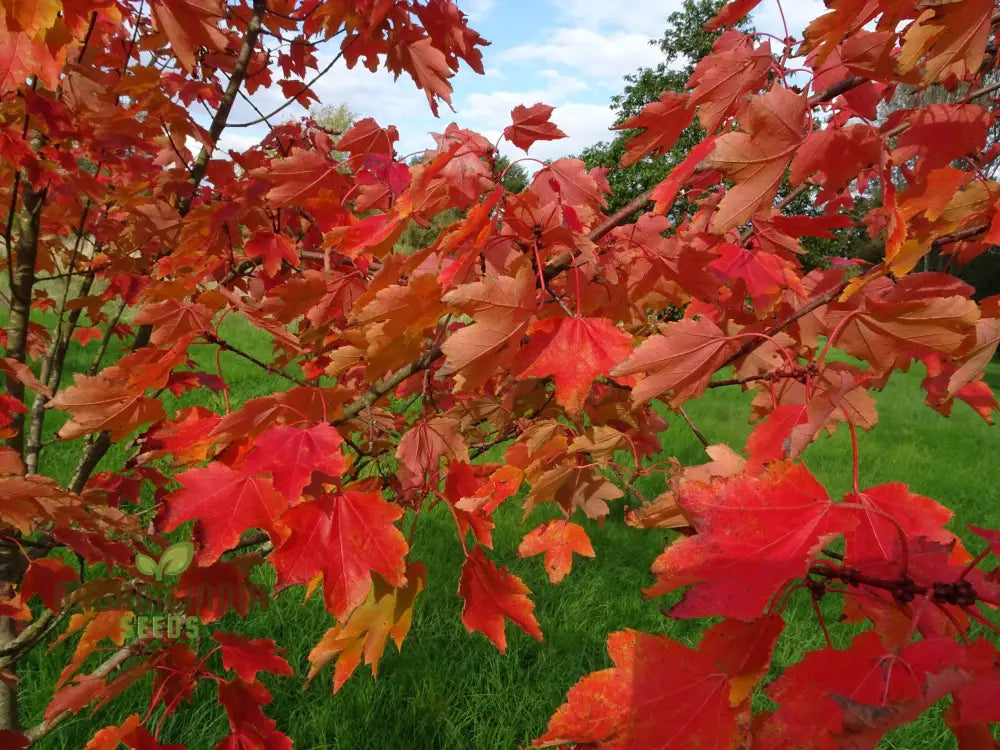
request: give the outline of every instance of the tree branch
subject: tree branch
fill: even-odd
[[[191,194],[178,202],[178,211],[183,218],[188,212],[196,190],[204,176],[218,140],[227,125],[227,121],[246,75],[248,65],[252,57],[262,26],[262,19],[266,10],[267,0],[253,0],[253,12],[247,26],[247,30],[230,79],[209,128],[209,144],[204,145],[191,168],[190,177],[188,181],[191,185]]]
[[[0,651],[0,668],[4,668],[17,661],[20,655],[28,651],[50,631],[60,618],[50,610],[46,609],[24,628],[21,633]]]
[[[979,597],[971,582],[963,578],[952,581],[935,582],[929,585],[918,584],[909,576],[904,574],[897,578],[889,579],[867,575],[849,566],[837,566],[827,563],[819,563],[810,567],[809,574],[829,580],[839,580],[850,586],[864,585],[889,592],[898,603],[905,604],[911,601],[917,596],[927,596],[939,605],[946,604],[965,607],[972,606],[978,601]]]
[[[653,189],[651,188],[641,193],[595,228],[589,235],[591,240],[596,241],[624,222],[636,211],[643,208],[648,201]]]
[[[66,302],[64,298],[61,308],[55,338],[49,355],[43,362],[40,374],[40,379],[54,395],[61,380],[72,335],[77,325],[83,308],[76,308],[71,312],[64,328],[63,323]],[[29,417],[24,457],[27,474],[37,473],[39,464],[46,409],[46,399],[36,394]],[[79,296],[85,296],[89,294],[95,279],[95,274],[91,272],[86,275],[79,291]]]
[[[269,373],[287,380],[299,386],[308,386],[306,382],[282,371],[233,346],[210,331],[203,331],[201,335],[207,340],[225,350],[243,358]]]
[[[140,640],[120,649],[113,654],[92,672],[87,675],[82,679],[103,679],[131,657],[144,642]],[[45,719],[24,732],[30,743],[36,742],[44,737],[73,713],[65,710],[56,714],[49,719]]]
[[[66,308],[76,271],[76,264],[81,248],[86,236],[85,231],[91,203],[87,197],[76,232],[76,238],[66,274],[66,280],[60,304],[56,330],[49,354],[42,363],[40,379],[54,395],[61,379],[66,356],[71,338],[82,311],[78,306],[70,315],[68,325],[64,328]],[[24,452],[24,458],[27,474],[33,474],[37,472],[39,464],[45,418],[47,413],[45,408],[46,400],[37,395],[32,404],[27,426],[27,440]],[[88,296],[96,275],[91,269],[86,275],[79,291],[81,296]],[[99,174],[102,166],[98,164],[95,172]]]
[[[706,437],[694,423],[689,416],[683,407],[679,407],[678,410],[689,427],[699,441],[705,448],[709,447],[710,443]]]

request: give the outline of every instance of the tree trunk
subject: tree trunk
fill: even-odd
[[[17,546],[11,545],[0,547],[0,596],[6,598],[13,594],[16,583],[20,582],[28,563]],[[4,678],[0,683],[0,730],[9,729],[15,730],[20,728],[18,711],[17,688]],[[15,635],[13,621],[7,617],[0,617],[0,651],[6,649],[14,639]],[[16,679],[16,662],[11,664],[8,672]]]
[[[32,293],[35,279],[35,269],[41,217],[45,194],[44,190],[36,192],[30,185],[24,184],[20,232],[15,247],[15,252],[11,306],[8,327],[7,356],[21,363],[25,360]],[[20,453],[24,443],[24,414],[15,414],[12,426],[18,433],[9,440],[9,445]],[[7,393],[23,403],[25,392],[23,384],[13,378],[7,377]]]
[[[0,730],[16,730],[20,728],[16,689],[10,686],[4,679],[0,683]],[[0,617],[0,649],[5,648],[13,639],[12,621],[7,617]]]

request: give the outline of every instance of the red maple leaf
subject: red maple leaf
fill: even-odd
[[[759,248],[748,248],[729,243],[724,243],[715,250],[720,257],[708,265],[722,278],[729,281],[742,280],[758,311],[767,311],[777,299],[783,289],[796,286],[798,278],[796,269],[792,264],[775,254]]]
[[[197,61],[196,53],[198,47],[206,47],[212,52],[226,47],[226,36],[217,27],[219,19],[225,18],[225,10],[221,0],[173,0],[169,2],[155,2],[151,8],[152,16],[159,30],[165,34],[170,43],[170,49],[186,71],[192,71]]]
[[[325,422],[306,428],[299,428],[288,425],[275,425],[254,440],[255,448],[244,461],[243,471],[248,474],[271,473],[274,488],[291,504],[295,504],[300,499],[303,489],[311,483],[314,472],[321,472],[330,477],[340,477],[347,466],[342,450],[343,439],[335,428]]]
[[[269,750],[293,750],[292,740],[282,733],[276,730],[276,723],[270,719],[261,711],[260,706],[270,704],[272,696],[265,686],[257,682],[246,682],[238,678],[231,681],[218,681],[218,699],[228,715],[231,733],[216,745],[216,750],[246,750],[250,748],[265,748]]]
[[[404,559],[408,548],[404,537],[394,524],[402,515],[402,510],[382,499],[378,494],[349,491],[331,495],[325,495],[314,501],[303,503],[292,508],[282,517],[282,523],[290,529],[290,533],[270,557],[277,572],[277,586],[279,590],[295,584],[307,585],[319,575],[323,574],[324,594],[327,607],[338,619],[346,617],[364,601],[372,586],[372,572],[377,573],[394,586],[402,586],[406,584]]]
[[[59,611],[66,593],[66,585],[79,581],[79,573],[60,560],[53,558],[45,558],[31,561],[24,575],[20,592],[21,597],[24,602],[28,602],[34,594],[37,594],[44,605],[53,612]]]
[[[766,40],[758,46],[752,36],[733,30],[721,34],[714,43],[712,54],[705,57],[696,64],[688,84],[691,89],[691,106],[698,105],[698,119],[707,133],[714,133],[727,117],[740,112],[747,104],[747,94],[762,89],[773,60],[770,45]]]
[[[855,179],[861,169],[878,163],[882,153],[882,142],[877,133],[867,125],[853,124],[842,127],[827,127],[808,134],[797,149],[790,166],[789,179],[792,185],[799,185],[816,172],[823,172],[821,184],[829,191],[839,191]]]
[[[781,404],[776,407],[765,419],[756,426],[747,441],[746,451],[752,459],[760,465],[776,460],[792,458],[798,455],[800,444],[806,441],[797,439],[800,428],[809,424],[808,408],[806,404]]]
[[[427,474],[436,475],[440,467],[440,462],[443,457],[449,464],[469,462],[468,449],[455,421],[444,416],[420,422],[402,435],[395,457],[401,461],[401,477],[405,487],[418,486],[424,483]]]
[[[545,553],[544,563],[551,582],[557,585],[571,570],[573,553],[588,557],[594,557],[595,553],[585,530],[577,524],[564,520],[557,519],[543,524],[526,534],[518,548],[518,556],[525,557]]]
[[[648,155],[657,156],[667,152],[672,148],[683,131],[693,120],[695,110],[688,95],[671,91],[665,91],[660,94],[659,101],[647,104],[638,115],[628,118],[614,128],[620,130],[644,128],[645,131],[631,137],[627,142],[625,151],[620,161],[622,168],[631,165]]]
[[[740,131],[723,134],[717,139],[713,150],[703,164],[720,171],[735,184],[725,193],[712,220],[711,228],[714,233],[721,234],[748,221],[757,211],[770,206],[787,167],[803,139],[802,124],[807,108],[806,98],[786,88],[776,87],[768,93],[751,99],[746,112],[740,115]]]
[[[900,537],[900,532],[910,537],[923,537],[931,541],[946,544],[955,540],[954,535],[944,527],[952,518],[953,513],[932,499],[910,492],[907,485],[900,483],[889,483],[865,489],[859,493],[846,495],[844,501],[862,506],[863,510],[858,510],[858,527],[846,533],[845,563],[857,567],[898,559],[901,545],[905,542]]]
[[[286,236],[268,231],[258,231],[246,242],[245,251],[247,257],[252,258],[261,257],[264,271],[271,276],[275,275],[281,267],[282,261],[286,261],[293,266],[297,265],[299,258],[295,243]]]
[[[152,662],[154,670],[152,686],[151,708],[162,703],[165,715],[173,715],[183,703],[191,703],[199,681],[203,676],[201,657],[184,642],[174,642],[154,655]]]
[[[76,329],[73,333],[71,338],[82,346],[86,346],[93,341],[103,339],[104,331],[98,327],[82,327]]]
[[[220,645],[223,667],[235,671],[238,677],[245,682],[253,682],[259,672],[263,671],[278,675],[292,676],[293,670],[281,654],[283,650],[277,648],[273,640],[263,638],[251,640],[237,634],[217,631],[212,636]]]
[[[336,144],[336,150],[348,153],[353,156],[379,155],[391,158],[395,155],[394,143],[400,138],[397,128],[391,125],[386,128],[381,128],[374,119],[369,117],[357,121],[339,138]]]
[[[949,679],[933,680],[934,676],[947,673],[958,660],[961,648],[952,637],[926,638],[896,650],[887,647],[873,630],[857,635],[847,650],[828,648],[806,654],[805,659],[790,667],[765,688],[768,696],[782,705],[778,711],[757,716],[754,746],[768,750],[788,747],[790,742],[797,744],[803,738],[815,738],[805,748],[857,747],[874,747],[885,732],[913,719],[950,691]],[[956,682],[960,685],[966,679],[958,675]]]
[[[196,520],[196,527],[201,543],[197,558],[200,566],[212,565],[225,551],[237,545],[242,533],[252,528],[260,528],[268,532],[276,541],[279,537],[276,525],[277,519],[288,506],[288,500],[276,491],[270,479],[260,478],[233,469],[215,461],[204,468],[191,469],[176,476],[183,487],[167,497],[166,510],[161,523],[165,531],[172,531],[185,521]]]
[[[447,358],[440,374],[454,374],[460,389],[471,390],[480,386],[500,368],[512,360],[534,312],[536,300],[535,281],[530,272],[522,272],[515,278],[504,276],[463,285],[444,296],[444,301],[472,316],[474,323],[449,336],[442,348]]]
[[[993,554],[1000,557],[1000,531],[985,529],[980,527],[969,525],[969,529],[974,533],[986,540]]]
[[[532,144],[541,140],[554,140],[568,137],[553,123],[549,121],[554,108],[541,103],[537,103],[528,108],[521,104],[514,108],[511,113],[513,124],[506,127],[503,132],[504,137],[516,146],[527,152]]]
[[[715,31],[725,26],[734,25],[744,18],[759,4],[761,0],[733,0],[726,4],[706,23],[704,28],[708,31]]]
[[[122,724],[105,727],[94,734],[83,750],[117,750],[123,742],[128,747],[132,747],[127,738],[134,736],[136,730],[139,726],[141,718],[138,713],[133,713]]]
[[[662,327],[662,335],[649,336],[626,360],[611,369],[611,376],[618,377],[641,373],[647,374],[632,390],[632,397],[637,402],[642,403],[667,392],[669,404],[676,406],[698,395],[703,391],[712,375],[724,362],[730,347],[730,341],[710,319],[703,317],[698,319],[687,319],[669,323]]]
[[[486,557],[481,547],[477,545],[467,557],[462,569],[458,593],[465,601],[462,618],[463,623],[469,632],[481,631],[503,654],[506,650],[505,618],[509,619],[540,642],[543,638],[538,623],[533,614],[534,604],[529,597],[530,590],[520,578],[497,566]]]
[[[664,214],[670,211],[682,186],[690,180],[695,173],[696,169],[714,148],[716,136],[709,136],[694,147],[679,164],[674,167],[664,180],[655,187],[650,195],[650,199],[655,202],[654,211],[658,214]]]
[[[340,164],[315,151],[298,148],[292,148],[288,157],[273,162],[269,167],[255,170],[253,174],[272,184],[266,195],[267,201],[276,206],[299,204],[316,196],[323,190],[331,190],[335,195],[346,191],[350,184],[347,178],[337,170]]]
[[[742,476],[705,483],[691,481],[682,486],[677,500],[693,524],[698,534],[672,542],[652,565],[659,582],[645,590],[646,596],[658,596],[691,584],[683,600],[670,611],[674,617],[696,617],[714,615],[751,619],[760,615],[772,597],[791,580],[805,576],[809,564],[829,538],[853,529],[857,522],[855,510],[832,505],[824,489],[803,466],[777,462],[758,479]],[[750,565],[754,570],[752,577],[739,574]]]
[[[153,344],[158,346],[171,343],[190,333],[199,333],[210,327],[213,311],[202,303],[186,303],[177,299],[170,299],[160,302],[145,305],[133,319],[137,325],[153,325],[153,332],[150,339]]]
[[[851,355],[868,361],[876,372],[883,373],[907,363],[916,355],[929,352],[950,356],[958,356],[971,351],[976,343],[976,328],[979,312],[974,302],[961,296],[928,296],[922,299],[906,298],[900,300],[898,295],[879,298],[869,294],[863,308],[846,321],[837,341],[838,345]],[[849,313],[837,311],[829,316],[831,324]]]
[[[7,28],[0,28],[0,93],[4,94],[15,90],[33,75],[37,75],[45,87],[54,90],[59,86],[59,76],[62,69],[62,63],[52,55],[44,41],[34,39],[27,33],[20,31],[13,31]]]
[[[606,750],[681,747],[693,747],[722,750],[742,745],[740,718],[748,713],[748,700],[754,686],[766,672],[775,643],[784,625],[780,618],[771,616],[749,623],[723,621],[709,630],[696,650],[667,637],[628,630],[610,634],[607,649],[615,666],[586,676],[570,689],[566,701],[549,721],[548,730],[533,746],[563,745],[569,743]]]
[[[519,360],[523,368],[518,374],[518,378],[554,376],[557,402],[571,412],[578,412],[590,392],[594,378],[608,373],[614,365],[622,361],[631,354],[630,338],[619,328],[606,318],[567,318],[547,319],[538,325],[531,347],[526,348]]]
[[[253,602],[266,607],[268,598],[263,589],[251,581],[251,570],[256,560],[249,556],[240,556],[228,561],[220,560],[209,566],[192,566],[183,572],[173,588],[174,597],[183,603],[187,614],[198,616],[202,623],[211,623],[221,618],[231,609],[245,618]]]
[[[76,714],[95,700],[106,687],[104,678],[93,675],[83,675],[70,683],[60,688],[54,695],[45,709],[44,718],[50,720],[65,712]]]
[[[424,90],[433,115],[438,116],[437,99],[441,99],[451,107],[451,97],[452,87],[448,80],[453,75],[445,54],[435,45],[429,36],[406,45],[400,50],[404,65],[418,87]]]

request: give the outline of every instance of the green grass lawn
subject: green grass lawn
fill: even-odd
[[[428,589],[418,598],[412,629],[399,654],[389,645],[375,681],[363,666],[336,696],[332,695],[330,668],[303,691],[307,652],[333,622],[317,598],[303,605],[301,587],[283,593],[266,609],[243,621],[228,617],[219,628],[273,639],[286,648],[297,677],[267,679],[275,700],[265,710],[295,742],[296,748],[513,748],[543,733],[548,718],[563,700],[567,689],[587,672],[609,666],[604,643],[609,632],[627,627],[668,634],[694,645],[704,622],[668,620],[660,611],[677,597],[645,601],[639,590],[653,581],[648,566],[664,546],[664,531],[637,531],[621,524],[621,502],[603,527],[584,520],[598,557],[575,560],[572,573],[560,586],[549,585],[539,558],[520,560],[515,552],[522,533],[547,517],[545,508],[537,510],[522,528],[516,499],[498,511],[493,559],[522,577],[532,589],[545,642],[539,643],[508,625],[508,654],[503,656],[479,633],[468,635],[460,621],[462,603],[456,594],[462,553],[450,515],[441,507],[421,518],[412,554],[429,568]],[[880,425],[859,437],[861,486],[898,480],[954,509],[960,518],[952,525],[977,551],[982,546],[966,533],[964,523],[1000,526],[1000,434],[961,403],[949,419],[924,406],[919,364],[909,374],[898,374],[878,397]],[[688,407],[688,413],[709,439],[741,448],[751,428],[746,422],[749,396],[734,389],[716,389]],[[166,727],[160,741],[183,743],[195,750],[212,747],[227,731],[227,721],[211,686],[206,684]],[[79,750],[96,729],[147,709],[149,679],[92,716],[84,713],[66,721],[37,747]],[[33,725],[40,717],[69,649],[62,645],[50,652],[37,648],[21,666],[23,723]],[[831,438],[822,437],[806,451],[805,461],[835,497],[851,488],[851,453],[847,430],[843,429]],[[776,659],[779,666],[795,662],[804,650],[825,645],[806,594],[793,600]],[[228,353],[221,360],[234,404],[289,385]],[[893,733],[884,743],[885,748],[946,748],[955,744],[933,710],[918,722]],[[702,448],[681,419],[670,418],[671,426],[662,436],[664,456],[677,456],[685,463],[703,462]],[[71,475],[79,446],[55,444],[45,451],[43,470],[64,482]],[[223,326],[224,337],[266,360],[269,346],[233,319]],[[75,351],[66,369],[85,369],[97,344]],[[209,394],[187,394],[178,401],[219,406],[220,398]],[[197,356],[206,370],[214,373],[214,353],[204,346]],[[830,627],[839,646],[845,644],[853,630],[834,624]],[[642,489],[652,496],[663,487],[662,478],[648,476]],[[987,375],[993,387],[1000,390],[1000,365],[992,365]],[[113,449],[100,468],[112,468],[123,457]],[[836,618],[836,597],[828,597],[827,612]],[[766,698],[758,696],[756,706],[766,708]],[[485,460],[499,460],[499,449]],[[58,422],[51,419],[50,436]]]

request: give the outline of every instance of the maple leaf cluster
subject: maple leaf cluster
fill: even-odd
[[[951,512],[900,483],[859,487],[856,432],[879,421],[872,391],[920,361],[928,405],[946,415],[961,401],[990,423],[999,405],[982,375],[1000,343],[1000,297],[985,298],[948,273],[915,271],[932,250],[965,264],[1000,240],[1000,185],[988,177],[997,86],[981,85],[997,62],[993,0],[838,2],[779,50],[765,36],[732,29],[760,0],[730,2],[708,25],[723,31],[682,92],[667,92],[620,127],[636,130],[621,166],[666,152],[695,120],[707,135],[658,186],[609,217],[607,172],[566,157],[541,166],[521,193],[505,191],[496,143],[449,123],[415,164],[399,158],[397,128],[364,117],[341,134],[260,111],[269,133],[254,147],[220,153],[216,145],[230,121],[236,98],[275,86],[290,103],[309,103],[324,43],[345,63],[409,75],[437,112],[461,63],[482,73],[481,39],[452,0],[413,2],[36,0],[0,3],[0,204],[10,207],[4,233],[10,293],[0,433],[0,535],[16,564],[4,567],[0,612],[14,635],[0,650],[4,684],[14,684],[17,659],[71,615],[59,637],[76,645],[36,726],[0,728],[4,743],[25,748],[86,707],[103,705],[150,673],[149,712],[95,733],[88,748],[158,748],[160,726],[211,681],[230,725],[217,747],[292,747],[291,737],[262,711],[272,698],[258,674],[293,675],[277,642],[218,632],[198,643],[146,634],[129,641],[119,627],[129,608],[94,606],[105,595],[135,595],[151,582],[135,561],[190,538],[195,553],[164,602],[177,617],[209,624],[267,598],[250,576],[263,565],[273,569],[276,589],[319,591],[332,625],[309,654],[309,680],[331,664],[336,692],[364,661],[375,672],[390,638],[402,649],[431,570],[409,556],[422,516],[438,505],[454,520],[463,624],[505,651],[508,623],[543,640],[528,586],[493,554],[494,513],[504,503],[551,507],[553,519],[527,530],[518,549],[560,584],[580,558],[599,555],[586,532],[628,494],[630,526],[684,530],[653,563],[647,597],[685,590],[669,617],[722,617],[693,646],[631,629],[609,635],[610,668],[582,677],[535,744],[595,747],[873,747],[885,733],[950,696],[944,718],[964,748],[992,747],[991,723],[1000,721],[1000,654],[989,639],[1000,581],[979,564],[1000,553],[998,532],[978,528],[986,548],[973,555],[949,528]],[[659,434],[710,387],[750,390],[753,430],[745,446],[706,445],[708,464],[663,467]],[[867,625],[846,649],[819,648],[767,681],[789,597],[843,594],[845,619]],[[858,225],[885,246],[881,262],[804,270],[801,241]],[[832,499],[799,458],[816,438],[839,429],[852,435],[854,491]],[[563,137],[550,106],[516,106],[501,136],[516,150]],[[79,446],[79,461],[64,484],[43,473],[48,425],[62,416],[54,439]],[[237,403],[231,357],[287,383],[287,389]],[[900,86],[960,92],[950,101],[878,115]],[[267,362],[226,340],[222,320],[236,318],[272,343]],[[396,244],[410,225],[425,226],[448,211],[459,216],[425,246],[404,254]],[[70,344],[97,349],[92,366],[66,379]],[[641,497],[634,479],[664,473],[670,489],[657,498]],[[753,714],[750,701],[759,685],[775,707]],[[859,222],[851,212],[863,192],[878,198]],[[666,217],[680,196],[693,208],[675,223]],[[231,593],[224,601],[198,594],[215,586]],[[204,394],[193,407],[163,397]],[[813,211],[788,213],[808,193]]]

